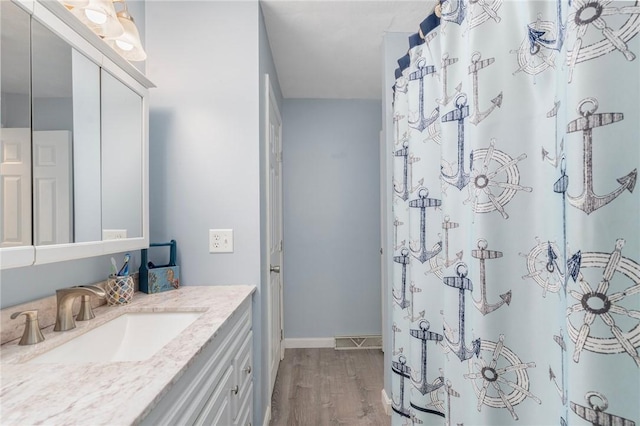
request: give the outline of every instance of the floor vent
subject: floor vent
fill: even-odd
[[[335,337],[335,350],[360,349],[382,349],[382,337],[379,335],[373,335],[371,336],[345,336]]]

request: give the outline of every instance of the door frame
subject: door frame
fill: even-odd
[[[271,251],[270,243],[272,230],[270,225],[271,219],[270,166],[270,120],[271,108],[272,104],[274,108],[273,112],[280,123],[280,127],[278,136],[279,144],[279,166],[280,183],[279,187],[280,195],[280,231],[281,235],[279,253],[280,278],[279,295],[279,300],[280,310],[279,314],[280,330],[280,360],[284,359],[284,353],[285,349],[284,342],[283,285],[284,284],[283,275],[283,225],[282,214],[283,210],[282,195],[282,121],[281,116],[273,89],[271,85],[270,76],[266,72],[265,77],[265,145],[265,174],[266,182],[265,186],[266,194],[266,234],[265,242],[267,262],[265,266],[270,269]],[[271,322],[271,313],[272,309],[271,304],[270,289],[271,273],[269,269],[267,272],[267,294],[266,298],[267,302],[267,339],[268,343],[267,360],[267,374],[269,390],[268,398],[271,398],[271,394],[273,390],[272,384],[275,378],[271,374],[271,353],[272,347]]]

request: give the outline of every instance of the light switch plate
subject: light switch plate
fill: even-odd
[[[209,229],[209,253],[233,253],[233,229]]]

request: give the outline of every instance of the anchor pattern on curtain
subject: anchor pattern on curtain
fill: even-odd
[[[409,38],[408,54],[400,59],[394,87],[393,265],[392,308],[392,425],[640,425],[640,195],[635,189],[640,154],[640,3],[636,1],[586,0],[557,1],[449,0],[442,3],[441,18],[431,14],[420,24],[420,32]]]

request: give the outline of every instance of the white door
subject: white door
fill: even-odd
[[[33,165],[34,239],[34,245],[64,244],[72,242],[71,234],[72,230],[71,185],[71,132],[64,130],[58,131],[33,131]]]
[[[0,225],[0,247],[25,246],[32,246],[31,234],[31,128],[1,128],[0,133],[0,198],[2,218]]]
[[[269,400],[272,393],[276,378],[280,361],[284,356],[283,340],[282,289],[282,260],[283,256],[282,213],[282,155],[281,132],[281,118],[268,75],[265,75],[266,83],[265,101],[267,105],[266,110],[267,163],[267,198],[268,202],[267,211],[267,235],[269,266],[269,281],[267,293],[267,309],[269,337],[268,367],[269,381]]]
[[[383,345],[383,351],[387,347],[386,342],[387,314],[387,290],[388,286],[387,273],[387,260],[390,256],[384,251],[388,250],[388,226],[387,193],[388,188],[387,184],[392,181],[387,179],[387,150],[385,134],[384,130],[380,132],[379,142],[380,156],[380,199],[381,241],[380,255],[381,281],[381,304],[382,316],[381,333]]]

